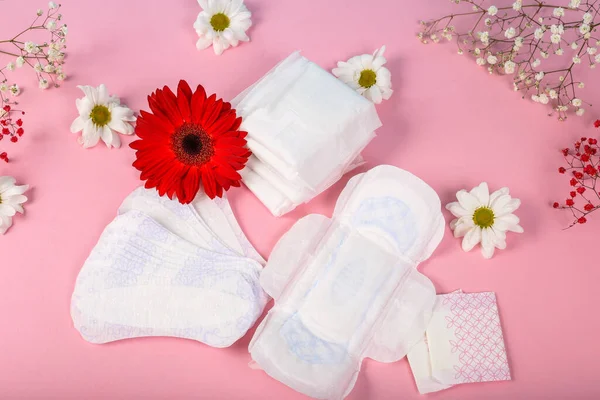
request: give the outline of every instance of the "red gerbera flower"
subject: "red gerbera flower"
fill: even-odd
[[[191,203],[197,193],[201,182],[205,192],[210,198],[219,197],[232,186],[239,187],[241,178],[237,171],[243,169],[251,153],[246,147],[245,132],[238,130],[242,120],[228,102],[216,98],[215,93],[208,98],[204,89],[200,84],[193,93],[187,82],[180,80],[176,95],[166,85],[162,90],[158,89],[147,98],[152,113],[142,111],[137,121],[135,131],[140,139],[131,143],[130,147],[136,150],[136,160],[132,165],[141,172],[141,180],[145,181],[145,188],[156,188],[161,196],[166,194],[172,199],[175,194],[182,204]]]

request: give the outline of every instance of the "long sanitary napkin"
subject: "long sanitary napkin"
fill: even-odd
[[[298,221],[278,242],[260,279],[263,289],[275,299],[276,304],[259,326],[249,346],[252,358],[267,374],[300,392],[318,399],[340,399],[351,391],[357,378],[363,358],[369,357],[381,362],[393,362],[405,356],[411,347],[422,338],[430,318],[435,299],[435,290],[430,280],[416,270],[418,264],[429,257],[441,240],[445,228],[438,196],[429,186],[412,174],[392,166],[379,166],[350,180],[338,199],[332,219],[312,214]]]

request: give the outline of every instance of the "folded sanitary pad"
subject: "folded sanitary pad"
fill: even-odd
[[[437,296],[432,318],[426,332],[426,336],[407,354],[418,389],[421,394],[442,390],[457,384],[477,382],[502,381],[511,379],[497,307],[495,294],[491,292],[465,294],[460,291]]]
[[[350,180],[338,199],[332,219],[319,215],[310,215],[297,222],[278,242],[260,278],[264,290],[275,299],[276,304],[259,326],[249,346],[252,358],[267,374],[300,392],[318,399],[340,399],[351,391],[357,378],[363,358],[369,357],[382,362],[392,362],[400,359],[423,337],[435,300],[435,291],[431,282],[416,270],[417,265],[431,255],[443,236],[444,224],[438,195],[424,182],[407,172],[392,166],[379,166]]]
[[[362,163],[360,152],[375,136],[374,131],[381,126],[374,104],[367,100],[329,73],[296,52],[284,60],[257,82],[235,98],[232,103],[243,118],[242,129],[248,132],[248,146],[253,154],[246,167],[241,173],[244,183],[269,209],[274,215],[279,216],[291,211],[298,205],[307,202],[336,182],[346,172]]]
[[[103,343],[121,339],[145,336],[171,336],[194,339],[215,347],[227,347],[243,336],[261,314],[268,298],[258,282],[264,261],[244,236],[225,198],[215,203],[201,194],[190,204],[184,205],[174,200],[158,196],[157,191],[140,188],[127,197],[119,209],[119,214],[106,228],[80,271],[72,298],[71,311],[74,324],[85,340],[94,343]]]

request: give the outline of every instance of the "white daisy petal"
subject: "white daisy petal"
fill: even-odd
[[[472,211],[469,211],[465,209],[457,202],[453,202],[446,205],[446,209],[450,211],[455,217],[461,217],[469,215],[472,215]]]
[[[382,95],[381,91],[377,85],[374,85],[367,90],[371,92],[370,93],[367,97],[371,99],[375,104],[380,104],[382,100]]]
[[[477,208],[479,208],[481,205],[476,197],[465,190],[461,190],[456,193],[456,196],[460,204],[463,208],[471,213]]]
[[[468,231],[465,235],[462,241],[462,247],[463,251],[467,252],[471,250],[481,241],[482,235],[482,229],[478,227],[474,227]]]
[[[496,206],[493,210],[495,215],[499,217],[508,214],[512,213],[520,207],[521,203],[520,199],[516,199],[511,198],[503,207]]]
[[[473,220],[467,217],[464,217],[457,220],[458,221],[453,229],[453,235],[457,238],[465,236],[470,230],[474,228],[474,225]]]
[[[8,229],[12,226],[12,217],[0,215],[0,234],[5,234]]]
[[[490,199],[488,186],[486,182],[482,182],[480,185],[474,188],[469,193],[476,197],[480,204],[480,206],[488,206],[489,204],[489,199]]]
[[[85,124],[85,122],[82,117],[77,117],[73,122],[71,125],[70,129],[72,133],[76,133],[82,131]]]
[[[487,228],[482,230],[482,236],[481,243],[482,253],[485,259],[489,259],[493,256],[495,248],[494,238],[492,237],[493,233],[492,229]]]
[[[16,212],[14,208],[6,204],[2,203],[1,205],[0,203],[0,214],[3,215],[12,217],[13,216],[17,213]]]
[[[506,187],[504,187],[494,192],[490,195],[490,199],[489,204],[493,209],[493,205],[497,198],[498,198],[503,195],[508,195],[509,193],[509,189]]]

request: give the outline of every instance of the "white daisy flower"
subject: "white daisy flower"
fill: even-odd
[[[24,211],[22,204],[29,200],[22,194],[28,189],[29,185],[23,185],[19,186],[15,185],[15,178],[7,176],[0,176],[0,234],[4,234],[12,225],[12,217],[18,212],[22,214]]]
[[[73,134],[82,131],[80,141],[85,149],[96,145],[101,138],[108,147],[120,147],[120,138],[115,132],[127,135],[131,135],[135,130],[130,123],[135,121],[132,110],[125,106],[121,105],[118,97],[110,96],[105,85],[102,84],[96,88],[89,86],[77,86],[83,91],[85,96],[76,100],[76,104],[79,115],[72,124],[70,129]]]
[[[381,48],[375,51],[373,55],[367,54],[352,57],[347,62],[341,61],[337,63],[337,67],[332,70],[333,74],[360,94],[377,104],[381,103],[382,100],[386,100],[390,98],[393,92],[390,71],[384,66],[387,61],[383,55],[386,47],[382,46]]]
[[[242,0],[197,0],[203,10],[198,15],[197,19],[194,24],[194,28],[199,36],[196,46],[199,50],[205,49],[212,45],[215,54],[220,55],[222,52],[230,47],[237,47],[240,41],[246,42],[250,40],[245,32],[252,26],[251,14]]]
[[[521,203],[519,199],[512,198],[509,194],[509,188],[503,188],[490,195],[487,183],[483,182],[469,192],[461,189],[456,195],[458,202],[447,203],[446,208],[457,218],[450,222],[450,227],[453,231],[455,237],[463,237],[462,245],[463,251],[470,251],[480,242],[483,256],[488,259],[493,256],[495,248],[506,249],[506,231],[521,233],[525,230],[519,225],[519,218],[512,213],[519,208]]]

